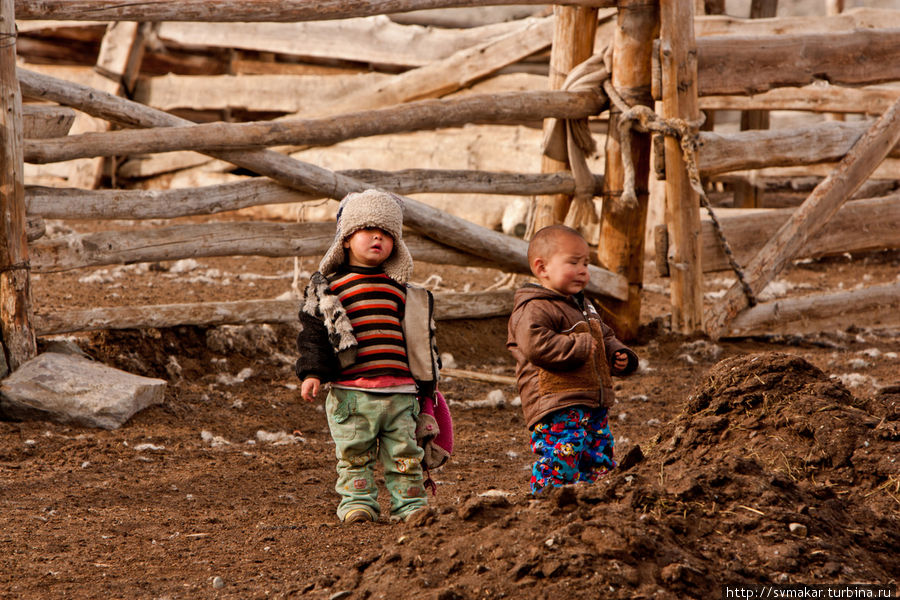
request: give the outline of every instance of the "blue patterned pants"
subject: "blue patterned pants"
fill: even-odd
[[[537,457],[532,469],[531,492],[537,495],[545,486],[559,486],[581,482],[592,483],[616,466],[613,456],[614,441],[608,425],[607,409],[576,406],[557,411],[548,415],[534,427],[531,437],[533,451]]]

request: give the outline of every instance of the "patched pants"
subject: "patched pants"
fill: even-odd
[[[384,469],[385,484],[391,496],[390,511],[392,518],[402,519],[412,511],[427,505],[421,461],[424,453],[415,440],[416,417],[420,406],[414,394],[378,394],[346,389],[332,388],[326,399],[326,411],[331,434],[336,444],[337,470],[338,477],[335,488],[341,499],[336,512],[341,521],[350,510],[364,507],[376,519],[380,512],[374,475],[376,461],[380,461]]]
[[[531,434],[532,450],[538,457],[532,467],[531,490],[535,495],[547,486],[559,486],[581,482],[592,483],[616,466],[613,456],[614,441],[609,429],[607,419],[607,408],[572,407],[551,413],[535,426]]]

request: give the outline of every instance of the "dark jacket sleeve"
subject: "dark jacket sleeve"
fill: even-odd
[[[338,360],[333,348],[329,341],[328,333],[322,320],[306,313],[301,310],[299,314],[300,326],[297,342],[299,357],[295,364],[295,371],[301,380],[311,376],[317,377],[321,381],[332,381],[340,369]]]
[[[610,366],[610,373],[617,376],[623,376],[631,374],[637,369],[639,362],[636,353],[629,348],[616,337],[614,332],[611,328],[601,321],[601,328],[603,332],[607,360]],[[620,370],[616,370],[614,364],[614,357],[615,353],[620,351],[625,352],[628,358],[628,363],[624,369]]]

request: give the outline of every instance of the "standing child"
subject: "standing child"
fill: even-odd
[[[529,266],[540,284],[527,284],[515,292],[515,307],[509,320],[507,345],[516,361],[517,384],[527,425],[531,431],[532,448],[537,457],[532,469],[531,490],[534,495],[546,487],[585,482],[592,483],[616,465],[613,456],[614,441],[608,426],[607,413],[614,401],[611,374],[624,375],[634,372],[638,363],[637,355],[618,340],[583,293],[589,281],[589,246],[577,231],[561,224],[539,229],[528,246]]]
[[[434,340],[433,301],[429,291],[406,285],[413,268],[412,258],[402,239],[402,208],[400,198],[390,193],[370,190],[345,196],[339,206],[335,239],[306,288],[300,312],[299,354],[295,370],[302,381],[301,396],[308,401],[314,401],[322,383],[331,382],[325,405],[330,431],[336,445],[337,468],[338,518],[345,523],[376,521],[380,511],[374,474],[376,458],[383,464],[385,483],[391,497],[390,508],[391,520],[407,520],[412,513],[427,506],[422,464],[423,451],[416,442],[416,419],[420,411],[417,396],[430,396],[435,388],[439,364]]]

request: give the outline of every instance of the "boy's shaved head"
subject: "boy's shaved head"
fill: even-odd
[[[565,225],[558,224],[548,226],[541,229],[533,236],[528,247],[527,258],[531,266],[536,258],[549,259],[556,249],[560,239],[571,236],[583,240],[583,236],[576,230]]]

